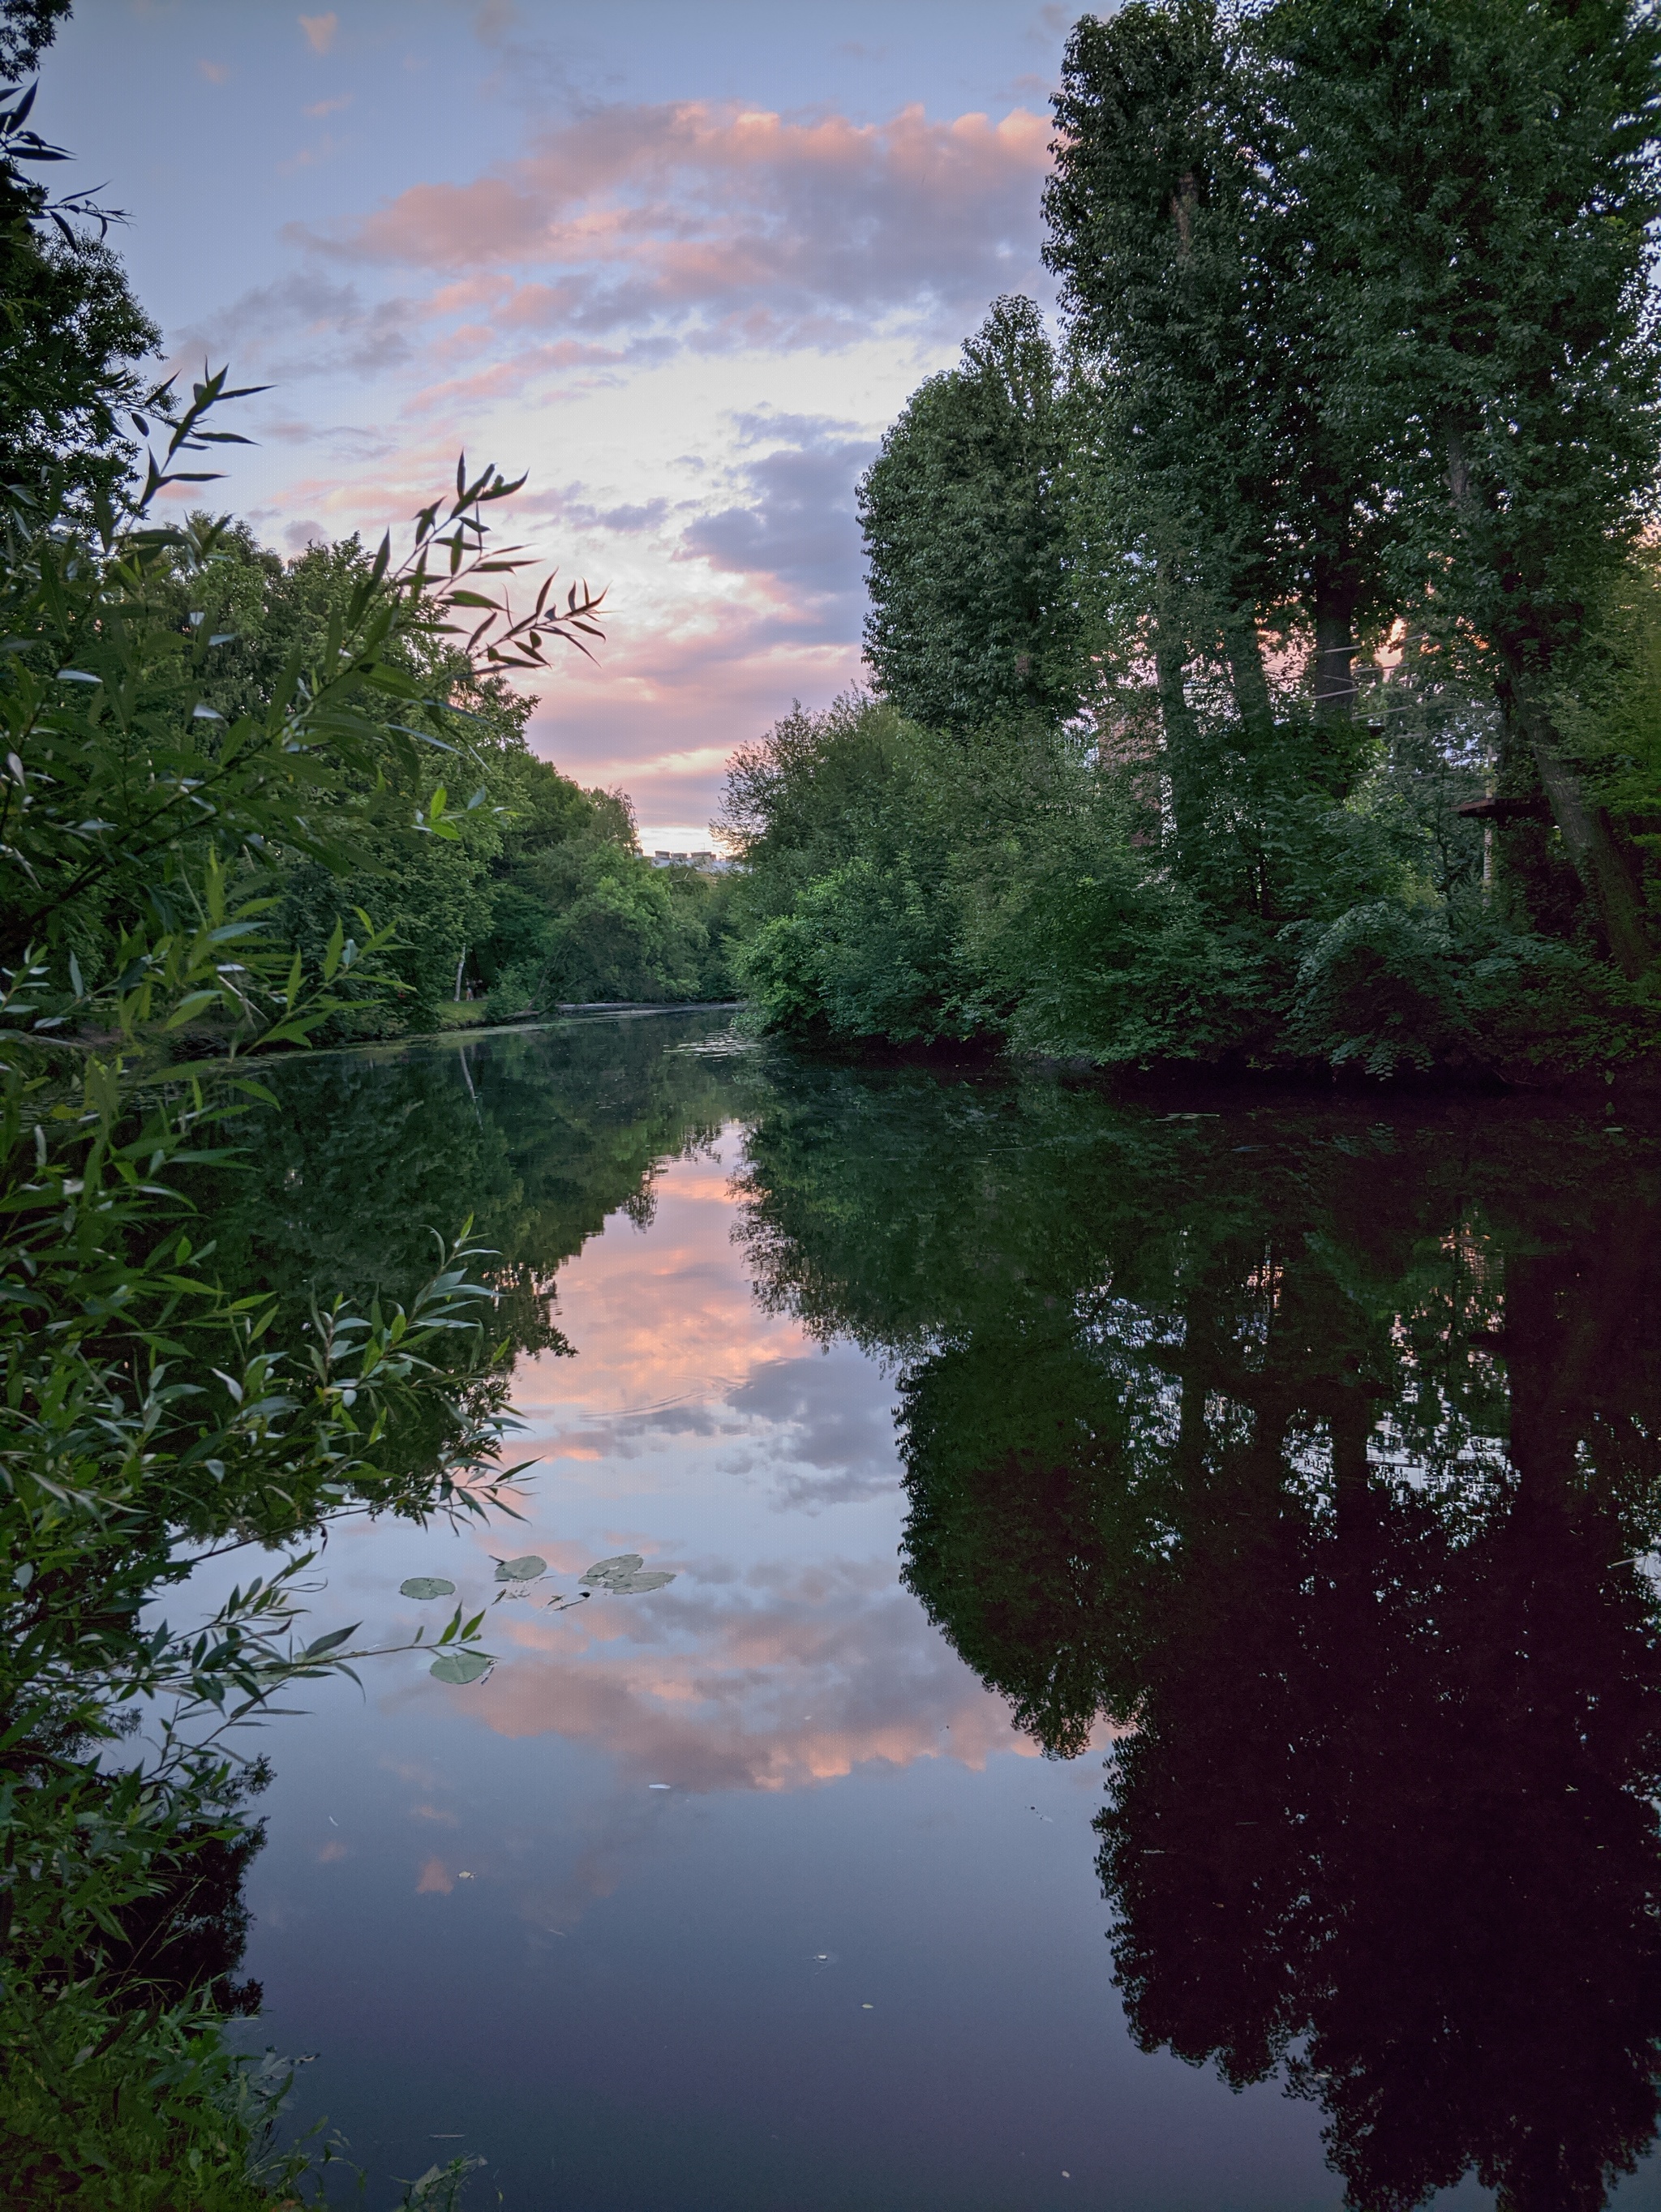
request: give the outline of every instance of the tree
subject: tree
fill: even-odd
[[[0,82],[15,85],[34,70],[46,48],[53,43],[58,27],[71,13],[73,0],[0,0]]]
[[[1359,6],[1276,0],[1254,33],[1271,67],[1285,152],[1279,181],[1291,222],[1318,254],[1323,277],[1311,295],[1334,412],[1398,423],[1389,531],[1398,591],[1448,635],[1464,640],[1495,686],[1505,714],[1498,787],[1516,807],[1542,791],[1611,954],[1625,975],[1640,974],[1652,957],[1631,865],[1579,777],[1553,715],[1550,689],[1571,667],[1593,607],[1651,512],[1661,432],[1661,362],[1648,290],[1651,228],[1661,204],[1653,138],[1661,97],[1661,28],[1651,10],[1626,1],[1475,6],[1464,0],[1366,0]]]
[[[1331,405],[1322,323],[1309,313],[1308,295],[1322,283],[1319,256],[1287,218],[1276,173],[1281,150],[1253,50],[1212,0],[1138,0],[1105,21],[1084,17],[1070,36],[1056,102],[1056,166],[1045,191],[1046,261],[1058,272],[1073,338],[1098,368],[1103,405],[1128,479],[1129,514],[1153,572],[1149,615],[1178,827],[1192,823],[1207,771],[1186,688],[1189,670],[1221,649],[1246,749],[1293,756],[1310,740],[1270,700],[1260,628],[1296,626],[1308,642],[1311,708],[1320,734],[1306,771],[1345,788],[1368,753],[1353,714],[1357,629],[1379,606],[1378,423]]]
[[[423,512],[405,562],[382,545],[319,631],[229,714],[209,703],[227,636],[205,618],[223,527],[159,524],[152,506],[210,440],[223,374],[199,384],[140,485],[80,507],[67,471],[0,507],[0,739],[8,765],[0,813],[0,1738],[1,1912],[7,1936],[0,2113],[10,2182],[27,2197],[108,2188],[111,2172],[197,2175],[206,2203],[251,2205],[247,2094],[236,2118],[238,2064],[217,2044],[212,1988],[179,1987],[198,1967],[230,2002],[240,1790],[218,1730],[289,1682],[342,1663],[350,1629],[295,1648],[296,1553],[239,1585],[197,1630],[168,1628],[144,1609],[207,1551],[300,1545],[346,1510],[461,1515],[484,1510],[503,1426],[501,1378],[472,1248],[441,1241],[438,1272],[365,1314],[322,1285],[295,1310],[257,1281],[224,1279],[174,1176],[214,1155],[239,1107],[269,1096],[246,1067],[251,1054],[301,1044],[350,999],[387,988],[385,935],[338,915],[313,968],[272,933],[272,878],[286,853],[326,857],[382,736],[359,703],[396,698],[408,747],[443,730],[450,701],[413,673],[459,630],[472,650],[475,680],[536,665],[587,613],[537,604],[516,619],[488,580],[519,563],[485,558],[490,512],[511,488],[489,469]],[[102,1760],[144,1700],[171,1712],[155,1743]],[[459,841],[435,791],[414,807],[412,830],[441,845]],[[75,945],[88,908],[110,957],[88,975]],[[135,2076],[158,2092],[143,2118],[114,2117]],[[157,1899],[179,1906],[179,1945],[155,1944]],[[459,1612],[439,1640],[469,1641]]]
[[[1149,542],[1157,568],[1156,661],[1180,808],[1187,714],[1183,672],[1208,629],[1222,636],[1242,723],[1262,739],[1272,719],[1256,628],[1260,608],[1281,596],[1272,547],[1263,529],[1266,466],[1257,364],[1246,342],[1247,281],[1242,261],[1242,181],[1228,142],[1234,108],[1228,48],[1210,0],[1178,0],[1171,6],[1131,4],[1106,21],[1084,17],[1069,37],[1056,103],[1056,168],[1045,192],[1046,260],[1062,278],[1063,307],[1082,349],[1103,367],[1103,395],[1138,499],[1135,526]]]
[[[27,126],[34,91],[18,89],[70,11],[70,0],[6,0],[0,10],[0,483],[31,488],[37,497],[49,477],[56,474],[83,496],[113,490],[130,469],[148,413],[171,414],[167,392],[142,374],[139,365],[160,346],[160,333],[133,298],[119,262],[106,244],[108,228],[120,215],[81,198],[56,202],[27,168],[66,158]]]
[[[928,727],[959,732],[1027,714],[1064,722],[1078,714],[1092,691],[1090,605],[1074,514],[1080,494],[1064,371],[1031,301],[1008,296],[995,302],[978,332],[964,344],[962,366],[928,380],[910,399],[858,489],[873,608],[866,627],[867,656],[880,690],[904,715]]]

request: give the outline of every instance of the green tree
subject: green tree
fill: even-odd
[[[1062,722],[1076,716],[1092,690],[1090,579],[1080,555],[1079,459],[1064,369],[1031,301],[1011,297],[996,301],[979,331],[964,344],[962,366],[930,379],[912,397],[859,486],[872,608],[866,627],[867,657],[880,690],[906,717],[929,727],[960,732],[1030,714]]]
[[[477,587],[501,568],[483,556],[490,509],[510,489],[490,471],[423,513],[405,563],[382,547],[319,635],[238,712],[209,704],[223,636],[204,618],[222,531],[158,525],[150,509],[183,456],[205,447],[223,376],[198,386],[143,487],[84,518],[64,476],[6,507],[0,539],[0,717],[9,769],[0,820],[0,1914],[8,1954],[0,2008],[0,2122],[11,2185],[35,2199],[156,2202],[183,2169],[210,2212],[257,2200],[247,2165],[265,2106],[218,2041],[211,1984],[227,1998],[237,1934],[230,1903],[247,1780],[215,1733],[282,1685],[339,1664],[350,1631],[295,1644],[305,1540],[344,1510],[464,1513],[502,1438],[502,1388],[471,1249],[453,1247],[406,1297],[360,1311],[324,1285],[300,1307],[221,1275],[177,1177],[222,1144],[239,1106],[264,1097],[249,1055],[301,1043],[351,999],[386,988],[384,936],[338,919],[308,979],[304,960],[272,935],[272,871],[284,854],[331,850],[322,817],[349,809],[378,732],[355,702],[390,696],[437,736],[448,708],[409,672],[453,619],[465,621],[478,672],[536,665],[568,623],[541,606],[520,623]],[[299,1547],[198,1624],[168,1628],[143,1612],[207,1550]],[[189,1988],[188,1946],[158,1961],[143,1931],[170,1897],[187,1923],[202,1905],[197,1960],[210,1986]],[[159,1699],[174,1716],[154,1750],[104,1763],[141,1708]],[[109,959],[89,978],[74,949],[84,905],[107,931]],[[421,835],[454,842],[435,793],[415,811]],[[179,1060],[179,1038],[208,1025],[212,1055]],[[470,1640],[459,1613],[440,1640]]]
[[[1283,166],[1292,219],[1319,255],[1323,276],[1310,297],[1335,410],[1398,422],[1389,529],[1400,590],[1471,647],[1497,690],[1504,714],[1499,795],[1520,805],[1542,791],[1612,957],[1628,976],[1643,972],[1652,954],[1628,857],[1582,786],[1553,716],[1550,695],[1582,645],[1587,617],[1651,512],[1657,464],[1658,353],[1649,301],[1650,231],[1660,204],[1652,136],[1661,83],[1661,32],[1649,9],[1613,0],[1590,6],[1468,5],[1465,0],[1372,0],[1360,7],[1278,0],[1257,27],[1296,158]]]
[[[34,94],[20,88],[70,12],[70,0],[9,0],[0,15],[0,483],[28,488],[38,497],[48,478],[58,476],[82,496],[112,490],[128,473],[148,412],[171,413],[168,394],[141,374],[141,365],[160,345],[160,333],[134,300],[119,261],[106,243],[109,224],[120,216],[82,198],[56,201],[30,169],[65,158],[27,125]]]

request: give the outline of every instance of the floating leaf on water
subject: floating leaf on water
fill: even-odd
[[[611,1587],[619,1577],[626,1577],[639,1571],[645,1565],[642,1555],[630,1553],[609,1557],[590,1566],[579,1578],[580,1584],[592,1584]]]
[[[429,1600],[454,1595],[456,1586],[453,1582],[442,1577],[417,1577],[405,1580],[399,1586],[400,1595],[414,1600]]]
[[[547,1562],[538,1555],[526,1555],[514,1559],[497,1561],[494,1580],[499,1583],[526,1582],[536,1579],[546,1571]]]
[[[673,1571],[645,1570],[642,1556],[636,1553],[616,1555],[593,1565],[579,1579],[581,1586],[590,1586],[614,1595],[636,1594],[660,1588],[675,1578]]]
[[[474,1650],[446,1651],[435,1660],[429,1671],[434,1678],[448,1684],[465,1685],[478,1680],[490,1670],[493,1662],[489,1656]]]

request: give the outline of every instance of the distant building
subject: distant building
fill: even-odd
[[[691,867],[707,874],[718,875],[727,873],[733,865],[729,860],[710,850],[674,851],[658,849],[652,854],[652,865],[658,868],[676,866]]]

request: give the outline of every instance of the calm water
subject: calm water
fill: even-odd
[[[1659,1140],[1633,1126],[1512,1101],[1325,1105],[1240,1096],[1129,1107],[1047,1077],[812,1068],[722,1044],[723,1016],[583,1020],[537,1034],[294,1068],[223,1233],[273,1280],[409,1286],[465,1212],[499,1249],[530,1476],[520,1524],[462,1535],[375,1524],[332,1540],[315,1619],[389,1638],[422,1618],[399,1580],[441,1574],[484,1601],[498,1555],[538,1553],[550,1576],[490,1615],[490,1679],[449,1689],[400,1658],[269,1729],[268,1840],[248,1880],[261,2044],[316,2054],[295,2105],[345,2135],[377,2207],[437,2159],[483,2155],[468,2203],[562,2212],[1211,2212],[1506,2203],[1528,2212],[1599,2204],[1604,2172],[1639,2161],[1620,2206],[1661,2206],[1651,2144],[1661,2035],[1661,1762]],[[626,1550],[676,1574],[665,1589],[550,1611],[590,1561]]]

